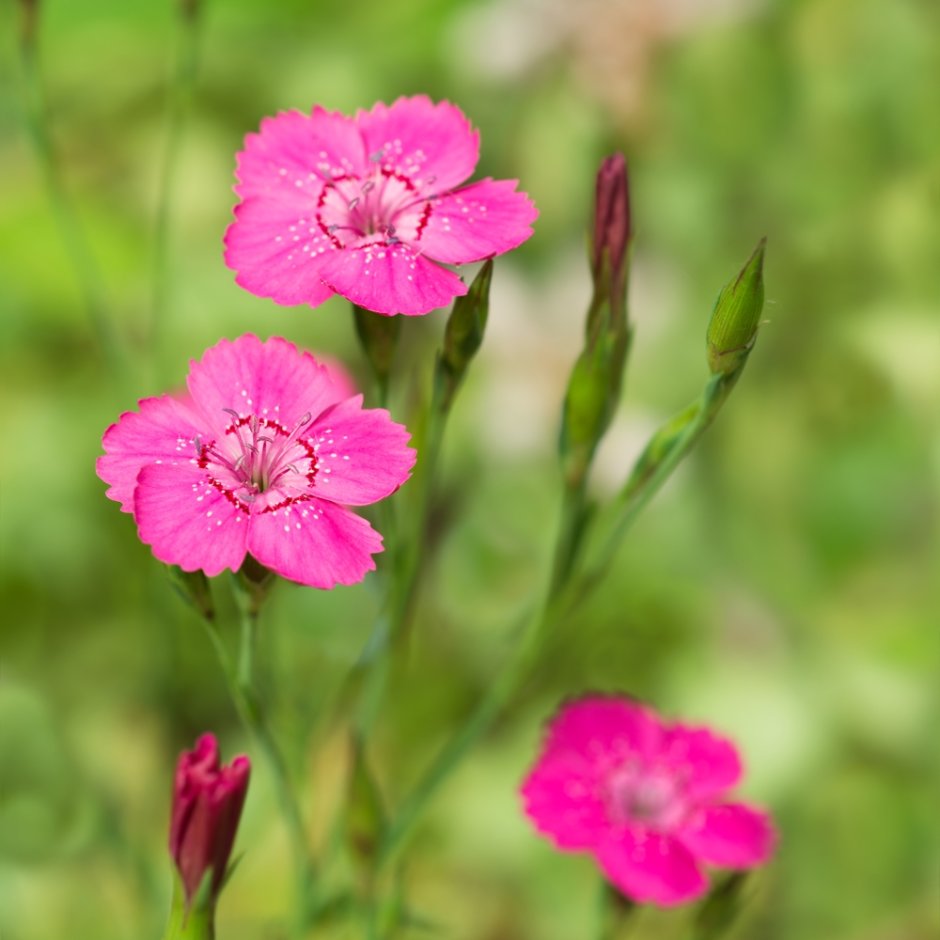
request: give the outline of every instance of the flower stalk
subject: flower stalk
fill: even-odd
[[[379,315],[354,304],[353,309],[354,324],[357,336],[373,377],[375,390],[375,403],[380,407],[387,407],[390,381],[401,330],[401,317]]]
[[[713,375],[700,398],[655,434],[631,472],[613,507],[595,515],[607,520],[600,533],[588,532],[589,542],[585,547],[586,559],[560,579],[557,563],[542,601],[527,618],[512,650],[505,658],[501,668],[462,727],[454,735],[423,774],[388,825],[379,854],[379,865],[385,867],[397,856],[431,799],[508,703],[535,660],[543,637],[600,582],[627,530],[716,417],[741,374],[746,360],[746,354],[731,372]],[[753,273],[732,283],[749,283],[751,292],[764,291],[760,275],[762,269],[753,256],[744,269]],[[564,550],[570,519],[563,517],[559,533],[559,550]],[[762,257],[762,242],[757,257]]]
[[[602,162],[596,180],[591,266],[593,292],[585,323],[585,345],[572,370],[563,405],[559,442],[563,479],[561,521],[555,556],[551,592],[556,595],[564,587],[577,557],[590,513],[587,496],[587,481],[596,450],[608,428],[618,405],[631,334],[627,316],[627,291],[629,275],[629,252],[632,236],[627,168],[623,154],[616,153]]]
[[[255,648],[259,611],[239,600],[242,658],[237,669],[233,664],[218,628],[214,622],[203,618],[203,623],[215,650],[226,681],[230,697],[243,726],[262,754],[272,778],[276,796],[290,846],[295,876],[296,913],[293,927],[295,936],[299,936],[315,905],[314,896],[317,883],[315,865],[307,844],[306,829],[283,754],[264,714],[260,697],[251,681],[254,675],[253,663],[244,661],[246,653],[250,656]]]

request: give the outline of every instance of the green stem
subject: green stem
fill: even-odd
[[[606,881],[601,884],[600,909],[600,927],[597,940],[623,940],[632,929],[635,923],[638,906],[633,902],[621,895],[610,885]]]
[[[241,662],[236,672],[218,629],[212,621],[203,619],[207,632],[216,652],[225,677],[233,704],[245,728],[263,755],[273,779],[276,796],[290,843],[296,877],[297,915],[293,935],[300,936],[312,906],[311,898],[316,884],[316,870],[308,848],[302,814],[291,784],[285,759],[265,718],[253,687],[247,684],[253,673],[252,664]],[[258,613],[247,605],[240,604],[242,645],[242,655],[254,649],[257,627]]]
[[[167,310],[169,245],[169,229],[173,184],[177,171],[185,120],[191,104],[199,58],[199,3],[180,3],[178,13],[178,51],[169,93],[170,99],[165,142],[161,161],[153,241],[152,288],[150,319],[150,346],[156,361],[160,363]]]
[[[638,460],[628,480],[611,509],[603,514],[607,529],[589,541],[586,559],[573,576],[570,589],[566,591],[567,602],[562,608],[567,611],[593,590],[605,575],[626,533],[646,506],[697,442],[714,420],[741,374],[740,370],[728,375],[713,375],[700,397],[658,432]]]
[[[107,307],[102,279],[96,262],[65,186],[49,129],[48,113],[41,79],[37,37],[37,13],[34,8],[24,21],[20,45],[24,91],[24,110],[26,123],[53,213],[66,253],[70,260],[80,289],[89,323],[108,366],[117,374],[123,374],[125,358],[120,354],[120,348]]]
[[[539,642],[546,628],[554,619],[554,606],[547,602],[539,607],[526,620],[517,644],[507,658],[503,667],[457,734],[449,741],[404,801],[395,817],[388,826],[379,851],[378,867],[383,868],[393,861],[433,796],[470,749],[486,731],[507,703],[531,664],[539,647]]]
[[[739,376],[740,372],[712,378],[700,399],[658,434],[640,458],[618,501],[615,521],[603,540],[598,559],[560,584],[552,577],[544,601],[527,620],[518,643],[468,719],[442,750],[405,800],[387,829],[379,854],[379,866],[385,866],[396,856],[430,801],[470,749],[487,730],[509,700],[537,654],[540,639],[555,623],[596,586],[630,525],[714,419]],[[566,522],[563,518],[559,539],[564,539]]]
[[[355,729],[360,740],[367,740],[382,707],[390,670],[389,653],[406,635],[413,615],[421,578],[422,562],[438,462],[451,401],[446,401],[436,384],[426,425],[422,430],[418,447],[419,458],[412,481],[416,502],[411,513],[412,523],[407,533],[397,532],[399,548],[397,555],[401,560],[390,573],[385,604],[377,619],[365,650],[355,671],[363,683],[355,718]]]
[[[587,519],[587,492],[585,475],[576,481],[566,484],[562,494],[561,516],[553,563],[550,595],[554,597],[560,594],[571,576],[582,540]]]

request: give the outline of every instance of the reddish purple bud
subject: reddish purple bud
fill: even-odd
[[[194,749],[180,755],[175,777],[169,843],[169,848],[181,877],[186,896],[187,907],[192,903],[207,873],[211,870],[210,898],[214,901],[223,882],[248,786],[250,763],[246,756],[237,756],[228,766],[220,766],[218,744],[213,734],[205,734],[198,740]]]
[[[592,248],[592,267],[595,284],[599,284],[605,268],[605,255],[609,268],[613,290],[619,294],[625,287],[624,275],[626,262],[626,255],[631,235],[631,220],[627,168],[624,156],[618,152],[606,158],[602,163],[597,174],[596,187],[594,233]]]

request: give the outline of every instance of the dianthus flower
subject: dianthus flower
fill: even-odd
[[[169,838],[169,849],[180,876],[187,906],[191,905],[207,875],[211,874],[209,901],[213,905],[224,880],[247,790],[251,764],[246,756],[235,757],[229,765],[221,765],[217,740],[211,733],[199,737],[194,749],[180,754],[175,776]]]
[[[590,696],[565,704],[548,727],[542,753],[521,788],[525,811],[537,829],[564,851],[589,851],[612,884],[631,900],[669,906],[696,899],[708,889],[701,863],[740,869],[752,868],[766,861],[773,850],[774,830],[767,814],[753,807],[723,799],[743,774],[735,745],[708,729],[664,722],[649,708],[625,698]]]
[[[362,518],[345,507],[369,504],[392,494],[407,478],[416,458],[406,430],[381,409],[362,409],[362,396],[348,397],[348,380],[341,376],[334,381],[328,368],[280,337],[263,341],[248,334],[234,341],[222,340],[189,366],[188,395],[143,399],[137,412],[126,412],[103,435],[104,456],[97,459],[97,474],[110,486],[106,494],[134,516],[140,538],[159,560],[187,571],[202,570],[209,576],[240,568],[248,552],[263,565],[285,578],[319,588],[358,582],[375,566],[371,556],[381,550],[381,536]]]
[[[472,173],[479,158],[479,136],[459,108],[445,101],[436,104],[423,95],[359,111],[353,118],[315,106],[310,116],[293,110],[262,121],[259,134],[249,134],[237,159],[235,192],[241,199],[225,238],[225,261],[237,273],[236,282],[251,292],[287,305],[302,303],[317,306],[335,293],[379,314],[420,315],[447,304],[468,289],[457,275],[433,262],[464,264],[503,254],[529,238],[537,211],[527,195],[516,190],[517,181],[485,179],[456,190]]]

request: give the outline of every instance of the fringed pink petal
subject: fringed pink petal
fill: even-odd
[[[413,242],[421,247],[431,259],[454,264],[469,263],[504,253],[518,246],[532,235],[532,224],[538,216],[538,211],[526,193],[516,191],[517,181],[487,179],[433,200],[418,241]]]
[[[467,293],[467,287],[455,274],[429,261],[405,243],[373,243],[359,247],[335,252],[325,258],[320,275],[332,289],[363,308],[382,314],[421,315],[449,304],[454,298]]]
[[[602,791],[602,781],[593,763],[582,756],[571,753],[542,758],[526,778],[520,790],[525,812],[539,832],[550,837],[557,847],[564,850],[576,850],[592,848],[603,840],[610,827]]]
[[[737,750],[731,742],[706,728],[672,724],[665,727],[658,764],[668,769],[684,781],[683,790],[687,798],[697,800],[718,797],[737,784],[742,776],[742,767]]]
[[[405,426],[392,421],[388,412],[381,409],[363,409],[361,395],[340,403],[326,411],[310,429],[318,442],[316,485],[326,499],[346,505],[366,505],[388,496],[407,480],[416,459],[416,451],[407,446],[410,436]]]
[[[246,135],[244,150],[238,153],[236,160],[237,194],[244,199],[255,195],[299,197],[311,190],[319,190],[320,184],[351,176],[361,176],[368,171],[368,160],[362,136],[354,120],[342,114],[315,107],[309,116],[295,110],[262,119],[259,133]]]
[[[355,119],[362,132],[366,144],[368,159],[384,171],[397,174],[407,179],[423,194],[444,191],[458,185],[471,175],[479,158],[479,135],[458,107],[446,101],[434,103],[426,96],[420,95],[409,98],[399,98],[390,106],[378,102],[369,112],[359,111]]]
[[[235,208],[235,220],[226,231],[224,257],[226,265],[236,272],[236,282],[255,295],[269,298],[282,305],[306,304],[316,307],[334,294],[319,275],[325,257],[338,249],[317,220],[316,200],[320,189],[311,186],[306,192],[295,194],[293,199],[280,195],[253,195]]]
[[[707,881],[689,851],[675,839],[638,828],[630,828],[611,833],[610,838],[595,850],[595,856],[605,875],[619,891],[629,898],[640,903],[650,902],[665,907],[673,906],[691,901],[703,895],[707,888]]]
[[[768,860],[773,851],[776,837],[774,828],[768,815],[762,811],[744,804],[730,803],[703,807],[676,835],[693,854],[711,864],[734,868],[750,868],[761,864]]]
[[[109,485],[106,496],[121,503],[121,511],[133,513],[133,500],[138,474],[142,466],[150,463],[187,461],[196,454],[194,441],[203,431],[202,423],[189,400],[164,395],[159,397],[144,399],[139,402],[139,412],[126,412],[104,433],[103,444],[106,454],[96,460],[96,474]]]
[[[661,726],[651,710],[637,702],[626,699],[598,695],[583,698],[565,703],[550,724],[543,751],[548,755],[568,752],[580,755],[605,771],[629,761],[644,761],[654,754],[659,744]]]
[[[227,569],[238,571],[245,557],[248,525],[248,516],[234,505],[224,493],[210,482],[206,472],[193,463],[182,464],[154,464],[144,467],[140,472],[134,496],[134,514],[141,540],[151,546],[154,556],[166,564],[177,565],[186,571],[201,570],[210,578]]]
[[[348,585],[360,582],[376,566],[371,556],[382,550],[382,539],[366,520],[346,509],[323,500],[313,499],[252,515],[248,549],[259,562],[283,577],[316,588],[329,589],[338,584]]]
[[[291,343],[277,336],[263,342],[254,334],[245,334],[234,341],[222,340],[205,352],[200,360],[191,363],[188,386],[192,398],[218,437],[222,437],[232,421],[231,409],[241,416],[251,415],[278,422],[289,431],[305,417],[309,421],[337,400],[337,391],[326,371],[310,353],[300,351]]]

